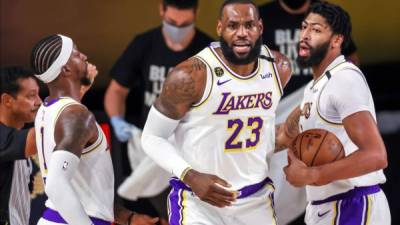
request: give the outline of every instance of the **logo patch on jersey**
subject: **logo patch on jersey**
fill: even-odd
[[[220,86],[232,80],[230,79],[222,81],[221,80],[217,80],[217,85]]]
[[[214,71],[217,77],[222,77],[224,74],[224,70],[220,67],[216,67],[215,66]]]
[[[272,73],[270,72],[269,72],[265,74],[260,74],[261,79],[265,79],[270,78],[272,77]]]
[[[306,103],[305,102],[303,109],[301,111],[301,115],[305,117],[307,120],[310,116],[310,114],[312,103],[310,102]]]
[[[213,114],[217,114],[224,115],[228,114],[232,110],[253,109],[258,108],[267,109],[271,108],[272,104],[272,92],[270,91],[271,92],[245,95],[233,96],[230,92],[224,93],[222,93],[222,99],[220,104],[218,108]]]
[[[69,164],[67,161],[64,161],[64,163],[62,167],[63,170],[66,170],[68,168]]]
[[[331,211],[329,210],[325,211],[327,212],[321,213],[319,212],[317,213],[318,217],[322,217]]]

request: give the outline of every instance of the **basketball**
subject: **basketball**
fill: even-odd
[[[320,129],[311,129],[303,132],[298,135],[295,140],[293,144],[293,151],[296,156],[308,166],[317,166],[333,162],[340,159],[345,158],[344,149],[342,144],[336,135],[326,130]]]

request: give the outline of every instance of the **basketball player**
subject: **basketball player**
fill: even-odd
[[[39,109],[35,121],[36,141],[40,163],[40,167],[45,185],[45,191],[49,199],[46,202],[46,209],[38,224],[111,224],[114,220],[120,224],[153,224],[157,222],[157,218],[152,219],[144,215],[135,214],[120,207],[114,207],[114,178],[111,158],[105,136],[92,114],[80,101],[82,93],[81,85],[89,86],[93,82],[88,76],[87,72],[88,68],[87,57],[79,51],[70,38],[60,35],[52,35],[41,40],[33,49],[31,63],[39,79],[46,83],[49,89],[49,95]]]
[[[285,128],[278,133],[278,146],[284,138],[292,139],[299,132],[315,128],[325,129],[335,134],[343,144],[346,158],[331,163],[316,167],[308,167],[293,155],[293,151],[288,151],[288,158],[289,164],[284,169],[288,181],[296,187],[306,186],[308,203],[305,220],[306,224],[374,224],[387,225],[391,223],[389,207],[385,196],[378,184],[384,183],[386,179],[382,171],[387,165],[386,151],[383,141],[377,128],[373,100],[367,83],[360,69],[351,63],[347,62],[341,54],[341,49],[347,45],[351,32],[351,24],[349,14],[337,5],[322,2],[312,6],[302,24],[297,60],[300,65],[313,67],[313,79],[306,87],[301,105],[289,117]]]
[[[221,42],[215,42],[193,57],[183,62],[170,72],[166,80],[161,94],[150,111],[142,136],[142,144],[147,154],[157,163],[175,176],[170,181],[172,189],[168,199],[170,225],[185,224],[276,224],[273,206],[273,198],[274,188],[272,182],[268,177],[268,163],[266,159],[274,152],[275,111],[282,93],[282,89],[290,78],[290,66],[286,58],[279,53],[272,54],[262,43],[261,36],[263,29],[256,4],[249,0],[228,0],[222,4],[217,29]],[[168,137],[175,134],[176,145],[169,144]]]

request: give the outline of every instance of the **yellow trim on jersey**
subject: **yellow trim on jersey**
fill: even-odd
[[[319,77],[318,76],[317,80],[313,81],[313,83],[310,88],[311,89],[312,87],[313,89],[315,85],[326,76],[326,74],[329,70],[329,72],[336,68],[344,63],[346,63],[346,61],[339,63],[332,68],[328,70]]]
[[[183,189],[182,192],[182,223],[181,223],[182,225],[186,224],[186,219],[185,214],[187,206],[187,196],[186,196],[188,191],[187,191]]]
[[[366,199],[367,201],[366,206],[367,204],[367,212],[365,220],[365,223],[363,224],[368,225],[370,222],[372,202],[371,197],[369,194]]]
[[[273,197],[272,196],[275,190],[274,186],[271,184],[268,183],[264,186],[270,188],[271,186],[272,190],[273,191],[268,194],[269,205],[268,203],[268,205],[271,209],[272,213],[272,217],[273,221],[272,221],[274,225],[277,225],[277,218],[275,210],[274,205]]]
[[[97,140],[95,143],[88,147],[83,150],[86,150],[85,152],[82,151],[82,155],[85,155],[97,149],[103,142],[104,139],[105,141],[104,135],[98,130],[99,135],[101,136],[101,141],[100,139],[99,143],[96,144]],[[93,147],[91,146],[96,145]],[[97,129],[99,129],[98,127]],[[89,149],[87,150],[85,149]]]
[[[255,77],[259,73],[261,66],[260,60],[258,57],[257,64],[257,68],[250,76],[244,77],[237,75],[234,74],[234,71],[231,72],[232,68],[231,70],[220,58],[211,46],[208,46],[209,50],[215,58],[220,65],[225,68],[225,71],[233,78],[237,80],[244,81],[250,80],[251,79]]]
[[[211,66],[200,56],[197,55],[193,57],[195,57],[202,61],[204,63],[208,66],[211,72],[211,86],[209,92],[204,100],[201,99],[200,102],[196,103],[192,105],[192,108],[197,108],[201,106],[206,102],[208,101],[213,89],[214,84],[214,71],[213,71]],[[206,82],[206,88],[207,86],[207,80]],[[208,77],[207,74],[206,76]],[[204,91],[206,91],[205,89]],[[203,95],[204,97],[204,94]]]
[[[337,209],[338,203],[338,201],[334,201],[333,204],[333,215],[331,224],[334,225],[336,224],[336,220],[338,215]]]
[[[270,67],[272,72],[273,72],[274,76],[274,80],[278,90],[279,90],[280,94],[280,96],[282,96],[284,92],[283,93],[283,88],[278,71],[274,62],[269,62]],[[270,57],[274,58],[268,47],[265,45],[263,45],[263,46]]]
[[[182,173],[180,177],[180,179],[182,182],[184,178],[189,170],[193,168],[189,166],[189,167],[186,168]]]

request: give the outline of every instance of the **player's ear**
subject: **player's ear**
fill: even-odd
[[[333,37],[332,43],[332,47],[336,48],[340,48],[344,40],[344,36],[343,35],[335,34]]]
[[[216,29],[218,37],[221,37],[222,33],[222,23],[221,19],[218,19]]]
[[[165,7],[163,3],[161,2],[159,5],[159,9],[160,17],[163,18],[165,13]]]

